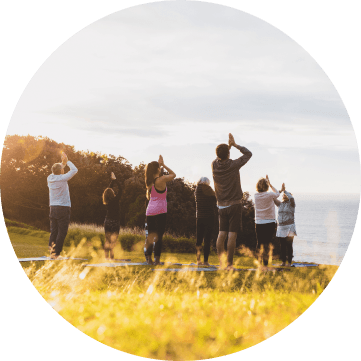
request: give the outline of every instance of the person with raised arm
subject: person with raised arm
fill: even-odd
[[[47,178],[47,184],[49,189],[50,219],[50,226],[49,249],[51,258],[55,259],[58,258],[63,248],[64,241],[69,227],[71,210],[71,205],[68,181],[79,171],[72,162],[68,160],[67,155],[63,152],[61,156],[62,163],[55,163],[52,167],[52,173]],[[69,167],[70,171],[64,174],[65,165]]]
[[[216,147],[216,153],[217,157],[212,163],[212,170],[219,217],[219,232],[217,240],[217,251],[220,263],[220,267],[229,270],[233,270],[233,260],[236,244],[237,233],[239,229],[242,208],[242,204],[243,193],[241,187],[240,175],[239,171],[249,160],[253,155],[247,148],[236,144],[233,136],[230,132],[228,144],[221,144]],[[230,150],[231,146],[237,149],[242,153],[242,156],[234,160],[230,159]],[[227,253],[227,266],[223,266],[224,248],[224,242],[228,234]]]
[[[114,260],[114,251],[115,244],[119,235],[120,227],[120,211],[119,202],[121,194],[121,188],[119,183],[116,178],[115,174],[112,171],[111,176],[111,181],[108,187],[104,190],[103,195],[103,203],[106,207],[107,212],[104,223],[105,239],[104,245],[105,259],[110,261]],[[113,188],[115,185],[118,189],[117,194]]]
[[[214,224],[214,212],[216,200],[215,193],[210,186],[210,180],[206,177],[201,177],[197,183],[197,186],[195,191],[196,209],[196,256],[198,265],[203,265],[210,266],[208,259],[210,251],[211,241]],[[204,239],[204,263],[201,262],[201,248]]]
[[[162,238],[165,230],[167,211],[167,183],[173,180],[177,176],[174,172],[164,164],[163,158],[160,154],[158,162],[154,161],[148,164],[145,169],[145,175],[146,195],[149,202],[146,211],[146,220],[148,231],[148,235],[145,241],[144,251],[147,263],[156,265],[160,264],[160,259],[162,242]],[[161,175],[161,166],[170,174],[166,175]],[[153,249],[153,243],[154,245],[154,258],[155,262],[153,263],[152,257]]]
[[[289,192],[286,191],[285,184],[283,183],[280,193],[284,192],[283,193],[282,202],[277,199],[274,200],[275,205],[278,207],[278,224],[276,236],[279,238],[281,246],[281,258],[282,262],[281,266],[292,266],[293,252],[293,238],[297,236],[295,224],[295,201],[293,195]]]
[[[257,183],[256,188],[257,192],[254,197],[255,201],[255,223],[257,242],[257,248],[259,252],[258,259],[259,259],[259,263],[267,268],[270,254],[270,248],[276,229],[275,206],[274,201],[279,197],[279,193],[271,184],[267,174],[265,178],[261,178]],[[270,186],[273,192],[268,192]]]

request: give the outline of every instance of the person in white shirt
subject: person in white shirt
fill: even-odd
[[[274,202],[280,195],[278,191],[272,186],[267,175],[266,178],[262,178],[258,181],[256,186],[257,192],[254,196],[255,202],[255,222],[257,242],[257,247],[259,251],[259,262],[267,268],[271,250],[270,249],[276,230],[275,203]],[[269,188],[271,188],[273,192],[268,192]]]
[[[71,205],[68,181],[79,171],[72,162],[69,161],[66,154],[63,152],[61,157],[62,161],[61,163],[55,163],[52,167],[52,173],[48,176],[47,181],[49,192],[50,216],[49,214],[50,222],[50,228],[49,247],[51,258],[55,259],[58,258],[62,250],[64,241],[67,234],[68,228],[70,221]],[[71,170],[64,175],[64,169],[67,164]]]

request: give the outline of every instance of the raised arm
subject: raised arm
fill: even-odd
[[[285,190],[284,191],[284,192],[287,196],[289,199],[292,206],[293,207],[297,206],[295,204],[294,196],[293,198],[292,194]]]
[[[280,194],[278,190],[272,186],[268,177],[268,175],[266,175],[266,179],[273,192],[275,193],[275,198],[278,198]]]
[[[160,167],[162,167],[167,170],[168,174],[169,173],[168,175],[164,175],[160,177],[157,179],[157,183],[160,188],[164,188],[166,187],[166,183],[173,180],[176,176],[176,174],[168,167],[164,164],[163,157],[160,155],[158,162],[159,162]]]
[[[71,179],[78,171],[78,170],[72,162],[68,160],[68,158],[66,154],[64,153],[62,153],[62,163],[64,168],[67,164],[70,169],[70,171],[65,174],[62,175],[62,179],[67,181]]]
[[[239,158],[233,161],[232,164],[233,164],[237,167],[240,168],[246,164],[252,156],[252,154],[246,147],[240,146],[236,144],[233,136],[230,132],[229,135],[229,140],[228,144],[230,149],[232,146],[239,150],[243,155]]]
[[[118,192],[116,193],[116,197],[114,198],[119,199],[120,199],[121,193],[121,189],[119,181],[117,180],[114,173],[112,171],[111,176],[111,181],[108,187],[108,188],[112,188],[116,185],[118,188]]]
[[[273,199],[276,206],[279,207],[281,203],[278,199],[275,198]]]

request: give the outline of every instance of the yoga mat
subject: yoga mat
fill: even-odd
[[[145,262],[141,263],[128,262],[130,263],[119,263],[113,262],[115,263],[105,263],[91,264],[87,264],[83,266],[92,267],[117,267],[134,266],[142,266],[149,265]]]
[[[182,268],[174,269],[169,268],[165,269],[152,269],[152,271],[156,271],[175,272],[185,272],[189,271],[202,272],[209,272],[222,271],[226,271],[224,270],[220,270],[216,268]],[[234,271],[256,271],[256,269],[234,269]]]
[[[292,266],[297,267],[316,267],[320,266],[318,264],[314,264],[300,263],[293,263]],[[289,266],[273,265],[273,266],[285,268],[292,268]]]
[[[23,262],[38,261],[49,261],[66,260],[86,260],[88,259],[79,258],[61,257],[56,258],[58,259],[53,259],[49,257],[43,256],[41,257],[23,258],[18,258],[19,262]]]

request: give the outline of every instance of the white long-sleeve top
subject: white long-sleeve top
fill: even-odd
[[[67,164],[71,170],[65,174],[56,175],[54,174],[50,174],[47,179],[47,183],[49,188],[49,202],[50,206],[66,206],[71,207],[70,194],[69,192],[68,181],[79,171],[71,161],[68,161]]]

